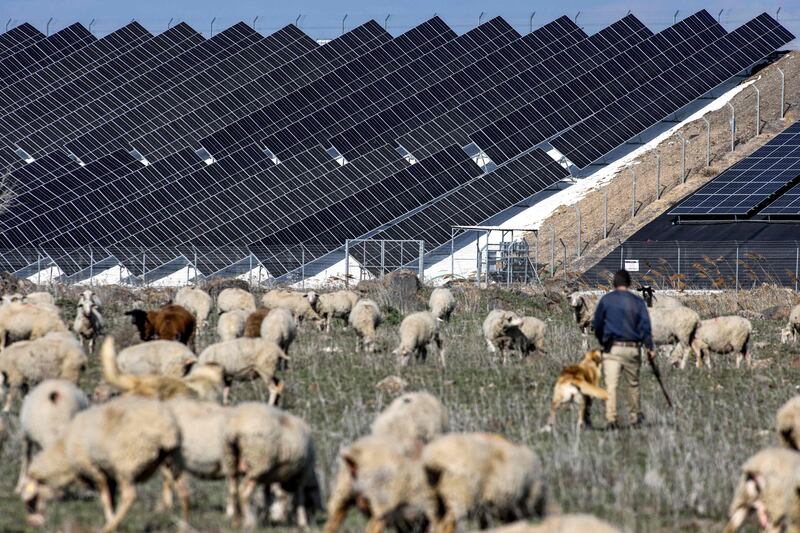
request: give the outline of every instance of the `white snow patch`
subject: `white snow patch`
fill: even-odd
[[[361,264],[351,256],[349,258],[349,265],[347,265],[345,259],[341,260],[315,275],[307,278],[290,286],[293,288],[302,289],[339,288],[343,288],[345,284],[346,271],[349,275],[349,284],[354,285],[363,279],[374,279],[374,277],[367,269],[362,268]]]
[[[759,79],[761,77],[736,86],[710,102],[682,121],[619,159],[584,178],[578,180],[572,185],[550,196],[503,222],[499,227],[506,228],[524,229],[530,231],[539,229],[542,223],[557,209],[562,206],[573,206],[590,192],[600,189],[618,174],[634,165],[636,160],[644,154],[653,150],[660,144],[674,135],[679,129],[711,112],[721,109],[736,95]],[[452,257],[452,272],[455,277],[475,277],[477,265],[477,249],[474,239],[471,243],[455,251]],[[451,273],[451,256],[427,268],[425,272],[425,279],[434,282],[444,282]],[[494,231],[488,237],[482,233],[480,239],[482,249],[487,242],[495,244],[501,241],[501,231]],[[558,161],[563,155],[555,149],[547,153],[554,159]],[[540,250],[540,254],[549,255],[549,250]]]

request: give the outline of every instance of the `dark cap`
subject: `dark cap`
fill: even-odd
[[[614,274],[613,279],[613,286],[616,287],[624,286],[625,287],[630,287],[631,283],[631,279],[630,275],[628,271],[624,269],[620,269]]]

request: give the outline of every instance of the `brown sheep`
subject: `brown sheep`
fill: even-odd
[[[248,316],[245,323],[244,334],[243,336],[253,338],[260,337],[261,324],[266,316],[270,313],[271,309],[261,307],[257,309]]]
[[[196,321],[193,315],[182,306],[171,304],[162,307],[155,311],[146,311],[139,309],[126,312],[125,315],[131,316],[131,323],[137,327],[142,341],[148,341],[156,338],[164,340],[175,340],[187,345],[193,340]]]

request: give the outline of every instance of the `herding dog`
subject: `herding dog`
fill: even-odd
[[[215,363],[209,363],[195,366],[186,377],[179,378],[157,375],[137,375],[121,373],[116,363],[116,353],[113,337],[107,337],[101,348],[101,359],[104,380],[110,385],[124,393],[147,397],[152,399],[165,400],[181,396],[205,400],[220,401],[224,378],[223,368]]]
[[[577,402],[579,406],[578,425],[579,430],[586,425],[591,425],[589,415],[592,397],[605,401],[609,398],[607,392],[599,386],[601,374],[600,367],[602,360],[602,353],[598,350],[586,351],[582,363],[567,367],[560,374],[555,384],[550,414],[545,430],[550,432],[555,424],[557,410],[563,405],[568,403]]]

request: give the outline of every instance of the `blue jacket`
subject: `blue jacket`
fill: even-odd
[[[602,346],[607,347],[614,341],[639,342],[649,349],[654,348],[648,310],[644,300],[627,291],[615,290],[608,293],[601,298],[597,306],[593,322],[595,335]]]

